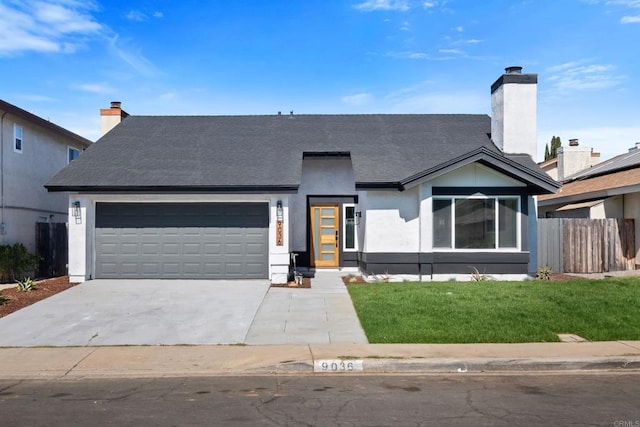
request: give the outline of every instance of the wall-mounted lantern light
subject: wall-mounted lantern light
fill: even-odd
[[[360,220],[362,213],[361,211],[356,211],[355,214],[355,224],[359,226]]]
[[[281,200],[278,200],[276,206],[276,217],[278,221],[283,221],[284,218],[283,205]]]
[[[76,201],[72,203],[72,215],[75,219],[76,220],[76,224],[81,224],[82,222],[81,211],[80,202]]]

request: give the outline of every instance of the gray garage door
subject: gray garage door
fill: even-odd
[[[174,278],[217,279],[268,278],[268,203],[262,203],[98,203],[96,207],[96,278]]]

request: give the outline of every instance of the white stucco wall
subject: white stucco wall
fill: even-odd
[[[0,234],[0,244],[23,243],[31,252],[35,252],[35,222],[67,222],[67,202],[68,196],[64,193],[48,193],[43,184],[68,164],[68,146],[83,150],[80,146],[56,133],[35,125],[19,117],[7,114],[2,121],[2,169],[2,205],[0,209],[0,222],[5,223],[5,234]],[[23,127],[22,153],[14,152],[14,123]]]
[[[363,251],[368,253],[381,252],[415,252],[419,251],[420,234],[419,201],[420,189],[417,187],[404,192],[392,191],[368,191],[364,197],[366,209],[366,226],[363,247]]]
[[[291,244],[293,252],[299,252],[306,251],[307,237],[307,196],[336,196],[347,195],[351,196],[356,194],[354,177],[350,158],[329,158],[307,158],[303,159],[301,183],[297,194],[293,194],[290,199],[291,217],[291,231],[292,237]]]
[[[492,187],[496,186],[525,187],[523,183],[500,173],[486,166],[475,163],[460,168],[447,174],[433,180],[429,183],[431,186],[442,187]]]
[[[535,162],[537,158],[537,84],[508,83],[503,85],[494,92],[491,97],[492,117],[491,136],[495,144],[505,153],[525,153],[530,155]]]
[[[432,188],[438,187],[525,187],[523,183],[501,174],[485,166],[478,164],[471,164],[407,191],[369,191],[359,198],[360,209],[364,212],[361,223],[363,230],[362,246],[363,252],[393,253],[429,252],[433,250]],[[529,217],[529,231],[537,225],[534,209],[533,218]],[[528,235],[530,243],[533,236]]]
[[[580,171],[590,167],[592,162],[592,149],[588,147],[574,146],[567,146],[558,148],[558,168],[557,175],[560,180],[562,180],[567,177]]]
[[[289,210],[289,195],[285,194],[263,195],[145,195],[71,194],[69,198],[69,271],[70,281],[81,282],[93,278],[95,273],[95,207],[97,202],[109,202],[113,203],[124,202],[182,203],[225,202],[267,202],[270,206],[269,231],[269,277],[275,283],[282,283],[286,282],[289,266],[290,219]],[[283,246],[276,246],[276,212],[278,199],[283,202],[284,222]],[[82,217],[81,221],[77,221],[72,215],[72,205],[74,201],[79,201],[81,205]]]

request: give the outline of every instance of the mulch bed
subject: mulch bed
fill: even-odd
[[[77,284],[78,283],[70,283],[68,275],[60,277],[42,280],[36,282],[36,289],[27,292],[19,291],[17,287],[0,290],[0,295],[8,300],[5,303],[0,305],[0,318],[5,316],[48,297],[63,291]]]
[[[272,284],[271,287],[282,288],[311,288],[311,279],[307,277],[303,277],[302,284],[303,285],[299,285],[295,283],[297,282],[292,281],[285,284]]]

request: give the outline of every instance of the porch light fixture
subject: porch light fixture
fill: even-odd
[[[362,215],[362,212],[360,211],[355,211],[354,214],[355,224],[358,225],[360,224],[360,219]]]
[[[76,220],[76,224],[80,224],[82,221],[80,203],[79,201],[76,201],[72,203],[72,215]]]
[[[276,217],[278,221],[283,221],[284,217],[283,209],[283,205],[281,200],[278,200],[276,204]]]

